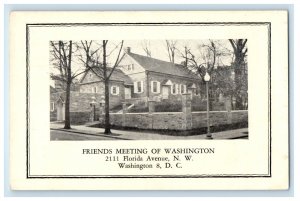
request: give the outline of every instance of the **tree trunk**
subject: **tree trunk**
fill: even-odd
[[[64,129],[71,129],[70,122],[70,85],[72,85],[68,82],[66,87],[66,91],[65,106],[65,122]]]
[[[235,95],[236,101],[236,106],[235,104],[236,109],[242,109],[243,105],[242,104],[242,98],[240,94],[241,86],[242,69],[242,64],[238,61],[239,62],[235,63],[236,66],[234,72],[235,70],[235,82],[236,84],[235,91],[236,97]]]
[[[109,81],[107,69],[106,56],[106,47],[107,41],[103,40],[103,73],[105,89],[105,129],[104,133],[106,134],[110,134],[111,132],[110,127],[110,123],[109,106]]]
[[[71,129],[70,122],[70,94],[72,79],[71,65],[72,47],[72,41],[70,41],[69,48],[69,55],[67,67],[67,81],[66,92],[65,109],[65,124],[64,128],[67,129]]]
[[[105,129],[104,133],[106,134],[110,134],[111,133],[110,126],[110,120],[109,105],[109,83],[107,80],[105,83]]]
[[[243,109],[243,100],[241,91],[242,89],[242,77],[244,74],[244,67],[245,57],[247,52],[247,48],[245,46],[247,42],[247,39],[243,40],[244,39],[239,39],[235,41],[231,39],[229,39],[230,42],[233,48],[234,52],[235,59],[233,64],[234,68],[235,78],[234,76],[235,86],[235,92],[234,92],[236,100],[235,108],[238,109]]]

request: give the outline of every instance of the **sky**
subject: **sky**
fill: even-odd
[[[125,40],[123,46],[124,50],[127,46],[131,48],[131,52],[136,54],[147,55],[143,49],[143,44],[147,43],[149,48],[151,52],[151,57],[154,58],[166,61],[169,61],[165,40]],[[195,56],[198,64],[207,63],[208,46],[211,42],[208,40],[176,40],[175,64],[176,63],[180,64],[184,59],[181,55],[184,51],[184,47],[187,46]],[[217,60],[217,65],[222,66],[226,66],[230,65],[233,60],[232,53],[232,48],[228,40],[213,40],[216,45],[218,52],[227,53],[227,55],[219,56]],[[108,63],[114,63],[118,53],[121,41],[108,41],[107,53],[109,56],[107,59]],[[72,69],[79,71],[83,66],[83,62],[77,59],[76,54],[78,55],[83,54],[83,52],[77,51],[73,57],[72,65]],[[93,50],[95,50],[100,47],[101,47],[102,41],[94,41],[92,47]],[[51,72],[57,72],[50,63]],[[101,52],[99,52],[99,57],[103,56]],[[76,42],[80,44],[80,40]],[[53,83],[51,80],[51,86]]]
[[[184,46],[187,46],[191,48],[191,53],[192,51],[194,55],[200,59],[201,49],[205,49],[203,48],[199,48],[199,46],[209,44],[209,40],[176,40],[176,47],[179,51],[176,51],[175,63],[182,63],[180,62],[184,60],[179,53],[184,51]],[[147,40],[147,41],[150,45],[151,54],[152,58],[160,59],[165,61],[169,61],[168,52],[167,54],[166,45],[166,41],[164,40]],[[124,41],[124,46],[127,47],[131,47],[131,52],[138,54],[145,55],[147,54],[143,51],[142,44],[146,42],[145,41],[137,40],[138,41],[126,40],[128,41]],[[218,41],[214,41],[219,44],[220,49],[225,49],[228,51],[232,51],[232,48],[228,40],[216,40]],[[222,60],[225,64],[225,65],[229,65],[231,61],[232,57],[226,57],[228,58],[223,57]]]

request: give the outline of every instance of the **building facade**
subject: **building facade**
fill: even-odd
[[[119,64],[111,75],[109,82],[109,99],[110,109],[114,112],[122,111],[122,103],[126,102],[128,105],[141,104],[147,105],[149,100],[159,102],[181,102],[182,95],[187,93],[190,94],[193,100],[201,100],[201,78],[199,77],[182,65],[176,64],[137,54],[131,52],[130,48],[126,48]],[[72,118],[72,114],[79,114],[84,117],[83,113],[90,113],[95,107],[98,111],[104,103],[104,83],[102,77],[102,69],[96,67],[89,70],[83,75],[74,91],[71,91],[70,102],[70,112]],[[65,92],[52,89],[50,99],[50,121],[64,121],[64,102]],[[108,67],[108,74],[112,69]]]

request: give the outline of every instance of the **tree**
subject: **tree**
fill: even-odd
[[[86,68],[93,71],[100,79],[104,84],[105,107],[105,126],[104,124],[105,129],[104,133],[106,134],[110,134],[111,133],[110,126],[109,103],[109,82],[112,75],[114,71],[119,64],[123,56],[121,57],[121,53],[123,46],[124,41],[123,40],[117,45],[109,52],[108,51],[108,40],[102,40],[101,44],[97,44],[97,42],[95,41],[81,41],[81,46],[84,52],[84,56],[82,55],[79,56],[80,60],[85,64]],[[113,66],[109,67],[108,65],[107,58],[111,55],[113,51],[117,49],[119,47],[118,53],[114,63]],[[102,51],[102,62],[99,53],[101,49]],[[97,67],[99,71],[97,71],[93,70]],[[96,49],[95,46],[99,46]]]
[[[166,40],[166,46],[169,59],[171,63],[175,63],[175,54],[177,41],[175,40]]]
[[[246,74],[247,69],[247,65],[246,61],[247,53],[248,49],[246,45],[247,43],[247,39],[239,39],[233,40],[235,39],[229,39],[229,41],[233,49],[234,59],[233,65],[234,69],[235,88],[236,104],[236,108],[239,109],[245,109],[245,100],[245,96],[247,96],[247,72]]]
[[[65,91],[65,123],[64,127],[65,129],[69,129],[71,128],[70,123],[70,97],[71,85],[73,81],[78,76],[85,72],[84,71],[80,72],[76,71],[77,72],[72,72],[72,56],[74,52],[73,49],[73,42],[70,40],[69,42],[63,41],[59,40],[61,41],[50,41],[50,47],[51,61],[55,69],[56,69],[60,72],[58,74],[52,73],[50,74],[52,80],[55,80],[60,82],[63,90]]]
[[[211,78],[210,83],[211,83],[210,88],[210,94],[213,98],[209,98],[211,107],[212,105],[212,101],[217,99],[220,94],[231,98],[234,91],[234,83],[232,79],[231,72],[231,68],[228,66],[226,66],[221,62],[224,57],[228,58],[232,53],[226,48],[226,44],[224,41],[214,40],[205,41],[197,46],[197,49],[193,49],[186,45],[182,48],[182,51],[180,51],[181,57],[185,59],[186,67],[193,72],[197,74],[201,77],[201,83],[204,84],[203,78],[207,71],[209,73]]]

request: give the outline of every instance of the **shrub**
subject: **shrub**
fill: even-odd
[[[181,112],[182,110],[182,103],[180,103],[174,102],[176,103],[170,102],[172,103],[168,102],[159,102],[155,104],[155,112]]]

